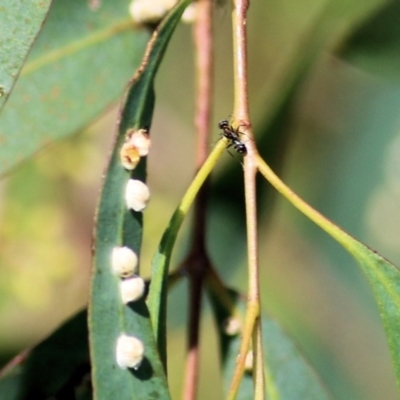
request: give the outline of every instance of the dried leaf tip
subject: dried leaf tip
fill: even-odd
[[[120,289],[121,299],[124,305],[130,303],[128,302],[133,302],[139,300],[143,295],[145,288],[145,283],[143,279],[139,276],[136,275],[128,279],[122,280],[120,283]]]
[[[137,369],[139,368],[144,356],[144,346],[141,340],[133,336],[121,334],[117,340],[116,347],[116,361],[119,367],[123,369],[130,368]]]
[[[149,200],[150,196],[150,192],[148,186],[144,183],[138,180],[133,179],[129,179],[126,186],[125,193],[125,197],[127,208],[139,212],[145,209]]]
[[[112,251],[111,260],[111,264],[113,272],[118,276],[126,278],[132,276],[136,271],[138,263],[138,257],[134,251],[127,247],[115,247]]]

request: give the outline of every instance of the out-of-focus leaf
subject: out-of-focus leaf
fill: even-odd
[[[25,0],[21,1],[9,0],[4,0],[0,6],[0,111],[5,103],[19,74],[20,70],[31,47],[39,31],[50,6],[52,0]]]
[[[389,4],[391,0],[329,0],[315,3],[311,14],[306,23],[297,28],[296,35],[283,42],[277,36],[276,32],[266,34],[271,36],[268,40],[268,45],[272,48],[283,45],[287,48],[294,48],[289,52],[283,51],[279,53],[275,60],[270,60],[272,67],[272,72],[265,76],[264,83],[265,90],[263,95],[257,94],[265,100],[262,109],[262,121],[256,128],[258,150],[274,169],[279,168],[284,154],[284,147],[292,131],[291,114],[303,86],[312,73],[315,66],[326,54],[336,48],[361,24],[381,9],[385,4]],[[213,184],[213,188],[220,201],[229,202],[239,210],[242,206],[244,196],[240,187],[234,191],[230,190],[233,180],[237,179],[235,175],[236,166],[233,162],[231,169],[216,179]],[[277,20],[282,32],[292,25],[293,11],[284,2],[273,6],[266,4],[266,7],[273,7],[273,13],[263,19],[263,25],[271,26],[268,17]],[[264,185],[258,185],[258,196],[269,195],[269,188]],[[235,212],[232,217],[238,220],[243,217],[241,212]],[[266,210],[272,210],[271,206]]]
[[[356,28],[391,0],[330,0],[321,3],[320,7],[313,14],[308,24],[303,27],[303,31],[298,32],[295,49],[286,59],[281,60],[280,71],[277,77],[273,74],[267,78],[268,88],[266,110],[264,114],[266,119],[265,124],[269,127],[275,122],[275,130],[278,124],[282,125],[286,119],[283,112],[293,103],[289,100],[294,97],[299,87],[306,79],[314,66],[326,53],[338,47]]]
[[[58,329],[49,337],[30,351],[26,356],[18,356],[11,367],[5,367],[0,380],[0,398],[7,400],[20,400],[49,398],[60,393],[74,393],[80,385],[84,385],[85,377],[89,371],[89,351],[88,344],[87,315],[86,311],[82,311]]]
[[[378,254],[349,236],[344,238],[342,244],[354,257],[358,262],[367,277],[372,288],[382,317],[396,374],[397,386],[400,391],[400,294],[400,273],[399,269]]]
[[[262,314],[262,334],[268,374],[266,381],[267,389],[271,399],[289,399],[287,400],[303,399],[328,400],[330,397],[313,370],[290,339],[278,324],[272,319]],[[289,376],[290,384],[288,381]]]
[[[98,9],[94,10],[89,7],[90,1],[73,0],[67,1],[55,0],[43,29],[38,37],[5,108],[0,116],[0,174],[7,172],[17,164],[43,147],[55,140],[71,134],[82,128],[119,97],[140,60],[149,36],[145,30],[134,30],[128,15],[129,0],[102,0]]]
[[[399,79],[400,71],[400,24],[398,23],[400,18],[400,3],[397,1],[393,1],[381,10],[364,24],[347,42],[345,46],[341,51],[341,55],[348,61],[363,69],[386,78]]]
[[[356,260],[369,281],[374,293],[384,325],[393,362],[395,367],[398,389],[400,389],[400,277],[400,273],[399,269],[372,250],[352,237],[314,209],[278,178],[265,162],[259,158],[258,163],[260,171],[273,186],[302,213],[328,233],[352,255]]]
[[[131,178],[144,182],[146,175],[146,164],[144,159],[133,172],[125,171],[120,160],[120,150],[129,129],[150,128],[154,105],[154,93],[153,82],[172,34],[190,0],[183,0],[171,11],[158,28],[149,44],[144,61],[129,90],[124,106],[120,125],[106,174],[98,211],[95,238],[94,268],[89,309],[89,318],[92,371],[92,380],[96,399],[149,399],[155,396],[164,399],[170,398],[167,382],[154,337],[149,313],[143,298],[126,306],[122,303],[119,289],[120,279],[111,270],[111,254],[114,247],[127,246],[139,255],[142,235],[142,213],[127,210],[124,193],[127,182]],[[121,334],[135,336],[143,342],[145,349],[145,358],[137,370],[120,368],[116,363],[116,341]]]
[[[329,396],[312,369],[307,363],[290,339],[273,319],[263,314],[262,319],[262,334],[265,357],[267,398],[273,400],[300,400],[304,399],[315,400],[329,400]],[[232,290],[229,293],[231,303],[230,308],[223,304],[215,293],[210,296],[215,315],[218,332],[219,336],[225,388],[228,389],[235,370],[237,357],[239,353],[241,339],[240,335],[228,335],[225,330],[225,323],[231,316],[229,309],[235,309],[244,314],[245,310],[245,303],[238,293]],[[253,383],[251,373],[245,373],[237,396],[237,400],[252,400],[254,396]]]

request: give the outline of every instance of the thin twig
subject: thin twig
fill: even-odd
[[[189,299],[190,303],[189,316],[188,347],[186,359],[185,378],[183,396],[183,400],[192,400],[196,399],[198,382],[199,360],[199,339],[200,323],[201,305],[203,278],[203,274],[199,274],[199,279],[194,279],[194,275],[191,275],[189,279]]]
[[[254,353],[253,372],[255,391],[255,399],[265,400],[265,393],[263,355],[261,339],[260,300],[258,254],[256,192],[255,178],[257,171],[256,158],[258,154],[251,129],[248,98],[247,75],[247,42],[246,15],[249,4],[249,0],[234,0],[234,7],[232,17],[234,61],[234,89],[235,87],[233,122],[236,126],[245,127],[241,130],[250,140],[246,141],[247,154],[244,161],[245,193],[247,230],[248,264],[248,296],[246,316],[241,346],[234,375],[228,395],[228,399],[233,400],[236,396],[241,380],[243,376],[246,356],[250,348],[251,339],[253,335],[253,349]]]
[[[249,0],[233,0],[234,7],[232,17],[233,37],[234,71],[234,110],[233,115],[236,120],[245,126],[249,121],[249,110],[247,76],[247,42],[246,19],[246,15],[249,4]]]
[[[188,257],[184,264],[189,278],[189,317],[188,348],[183,396],[183,400],[195,400],[197,395],[199,360],[199,340],[201,305],[202,289],[206,272],[210,265],[205,247],[206,225],[206,214],[209,182],[208,178],[201,188],[195,202],[192,244]],[[209,142],[211,117],[212,80],[212,0],[201,0],[196,3],[196,21],[194,27],[194,36],[196,59],[196,74],[197,80],[195,121],[197,137],[197,149],[196,166],[198,170],[207,158]]]

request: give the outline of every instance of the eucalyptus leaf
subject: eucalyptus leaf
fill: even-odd
[[[262,337],[265,356],[266,384],[267,398],[273,400],[300,400],[304,399],[311,400],[328,400],[330,397],[314,372],[293,343],[276,321],[262,313]],[[231,304],[227,308],[226,299],[223,303],[215,292],[210,296],[215,316],[220,343],[221,356],[225,389],[228,390],[235,370],[237,357],[240,349],[241,335],[228,334],[226,330],[226,323],[232,316],[231,310],[235,309],[237,313],[245,314],[245,300],[236,292],[230,289],[229,294]],[[253,383],[251,371],[247,371],[242,380],[236,400],[252,400],[254,396]]]
[[[88,344],[87,315],[86,310],[76,315],[60,327],[50,336],[37,346],[13,360],[13,365],[1,374],[0,383],[0,398],[7,400],[20,400],[49,398],[61,393],[72,393],[84,384],[85,378],[89,371],[89,351]]]
[[[0,175],[10,170],[22,161],[53,141],[73,134],[87,125],[110,105],[118,99],[142,56],[149,35],[147,31],[133,27],[128,12],[129,0],[102,0],[98,9],[91,9],[89,1],[73,0],[55,0],[52,6],[43,29],[37,39],[4,110],[0,117]]]
[[[375,15],[364,23],[347,41],[345,45],[341,50],[340,55],[347,61],[362,69],[374,74],[380,75],[386,79],[394,79],[398,80],[400,75],[400,26],[398,22],[400,18],[400,3],[397,1],[392,1]]]
[[[23,0],[19,1],[11,0],[3,0],[0,9],[0,110],[2,109],[10,93],[28,53],[36,37],[40,30],[51,4],[51,0]]]
[[[353,238],[349,236],[343,239],[342,244],[353,256],[357,260],[368,280],[373,290],[375,298],[377,302],[386,333],[393,363],[395,367],[397,386],[400,393],[400,270],[395,266],[375,252]]]
[[[172,34],[177,25],[184,10],[190,1],[186,0],[177,4],[160,24],[148,46],[145,58],[127,93],[121,120],[106,173],[98,211],[95,236],[94,267],[89,308],[89,324],[92,365],[92,381],[96,399],[151,399],[156,393],[159,398],[166,399],[170,398],[164,367],[160,359],[152,328],[149,312],[143,298],[127,305],[122,303],[119,286],[122,279],[113,273],[111,267],[111,255],[114,247],[127,246],[139,255],[142,235],[142,213],[127,209],[124,193],[129,178],[145,182],[146,174],[146,162],[142,159],[137,167],[131,172],[125,170],[120,161],[120,149],[126,139],[128,130],[150,129],[154,105],[154,91],[153,82]],[[116,364],[116,346],[117,340],[122,334],[138,338],[144,345],[144,357],[137,369],[124,369]]]
[[[296,193],[277,177],[267,164],[258,156],[258,167],[260,171],[269,182],[289,201],[299,210],[312,221],[326,232],[348,251],[355,259],[368,279],[374,293],[385,328],[391,354],[395,369],[398,389],[400,390],[400,276],[400,270],[381,256],[351,236],[313,208],[296,194]]]
[[[290,46],[295,45],[295,51],[290,52],[288,56],[282,58],[278,63],[280,71],[277,78],[274,73],[265,81],[268,86],[266,102],[264,133],[268,133],[268,129],[277,129],[278,125],[285,125],[287,118],[285,114],[291,106],[298,90],[312,72],[314,67],[326,54],[339,48],[343,43],[355,30],[384,6],[391,0],[329,0],[321,2],[320,6],[313,13],[308,23],[303,26],[291,43],[286,44]],[[284,13],[282,18],[289,18]],[[286,22],[290,24],[290,19]]]

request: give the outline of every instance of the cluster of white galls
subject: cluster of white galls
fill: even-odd
[[[141,277],[135,274],[138,263],[138,257],[134,251],[127,247],[115,247],[112,252],[111,260],[112,272],[121,278],[119,285],[121,300],[123,304],[127,304],[139,300],[143,295],[145,288],[145,282]],[[141,340],[133,336],[121,334],[117,340],[116,349],[116,360],[119,367],[124,369],[129,368],[138,369],[143,359],[144,353],[144,346]]]
[[[124,305],[138,300],[143,296],[145,288],[144,280],[139,276],[135,274],[138,263],[138,258],[135,252],[127,247],[115,247],[112,252],[111,259],[111,264],[114,274],[121,278],[119,285],[121,301]],[[146,129],[128,130],[125,142],[120,149],[120,160],[123,167],[127,170],[134,170],[142,157],[147,156],[150,146],[149,136]],[[133,0],[130,6],[130,13],[135,23],[139,24],[158,23],[172,7],[176,4],[178,0]],[[144,357],[144,346],[142,340],[130,335],[122,334],[117,338],[116,349],[116,361],[119,367],[123,369],[129,368],[138,369]],[[129,179],[125,189],[125,199],[127,208],[139,212],[143,211],[146,207],[150,197],[149,187],[144,182],[134,179]],[[192,23],[195,18],[195,3],[192,3],[185,11],[182,17],[183,22]]]
[[[111,256],[111,267],[114,274],[120,278],[119,285],[119,289],[121,301],[124,305],[139,300],[143,296],[145,289],[145,282],[140,276],[136,275],[138,263],[138,256],[133,250],[126,246],[113,248]],[[125,141],[120,150],[120,160],[123,167],[127,170],[133,170],[139,162],[141,157],[147,156],[150,146],[150,137],[145,129],[138,130],[128,130]],[[144,346],[142,340],[130,335],[122,334],[117,338],[116,349],[116,361],[119,367],[123,369],[129,368],[138,369],[144,357]],[[125,200],[127,208],[139,212],[143,211],[146,207],[150,197],[150,192],[146,184],[139,180],[133,179],[129,179],[125,188]]]
[[[150,139],[146,129],[141,129],[137,130],[128,130],[125,143],[122,146],[120,152],[120,159],[121,163],[125,169],[130,170],[135,169],[140,160],[140,158],[148,154],[150,147]],[[125,189],[125,197],[127,208],[139,212],[143,211],[146,207],[150,197],[150,192],[148,186],[140,180],[133,179],[129,179]]]
[[[134,251],[127,247],[115,247],[112,252],[111,262],[113,271],[115,274],[121,278],[120,283],[120,290],[121,300],[123,304],[135,301],[141,298],[144,292],[145,287],[144,280],[139,276],[135,274],[138,263],[138,257]]]

